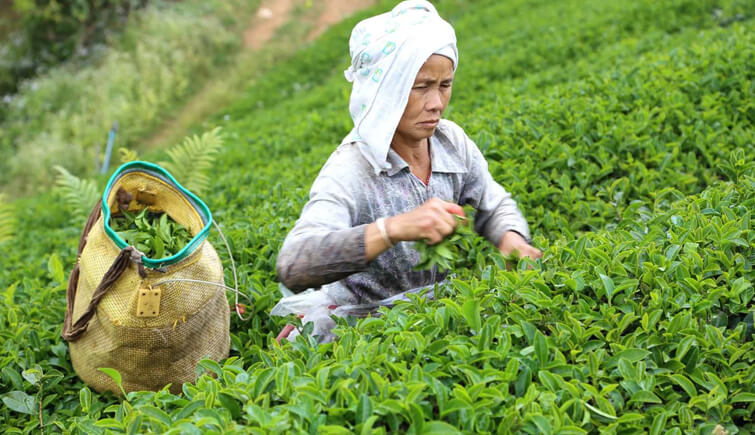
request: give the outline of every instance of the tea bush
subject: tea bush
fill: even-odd
[[[308,188],[330,152],[351,127],[347,106],[349,89],[340,72],[347,66],[347,36],[356,19],[347,20],[261,79],[210,122],[224,127],[226,145],[217,158],[209,192],[204,197],[231,243],[242,287],[254,297],[250,321],[232,320],[232,357],[222,362],[203,361],[197,371],[206,373],[177,396],[164,391],[129,393],[124,401],[91,391],[76,379],[59,333],[65,302],[65,273],[72,266],[79,230],[47,194],[17,202],[14,249],[5,244],[0,284],[7,309],[0,313],[0,394],[6,406],[0,413],[9,431],[59,430],[64,432],[269,433],[713,433],[751,433],[755,431],[754,250],[755,164],[753,157],[753,22],[747,2],[666,0],[616,3],[593,0],[553,2],[442,0],[436,6],[455,25],[460,43],[460,65],[447,117],[462,125],[485,153],[494,177],[513,193],[531,225],[535,244],[545,252],[541,261],[522,261],[507,271],[488,246],[473,243],[467,255],[474,261],[449,284],[438,288],[434,302],[417,297],[375,318],[338,320],[339,341],[319,346],[306,334],[280,347],[272,340],[288,319],[270,318],[269,311],[279,298],[274,269],[276,253],[306,200]],[[384,2],[373,13],[393,4]]]

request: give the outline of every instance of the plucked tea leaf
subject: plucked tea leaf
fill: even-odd
[[[170,227],[168,221],[168,213],[164,213],[159,217],[159,222],[157,226],[157,234],[164,242],[169,243],[171,242]]]
[[[162,239],[160,236],[152,238],[152,252],[153,252],[152,256],[159,259],[165,257],[165,247]]]
[[[167,213],[154,213],[145,208],[135,215],[125,211],[111,217],[111,226],[126,243],[134,246],[150,258],[158,259],[175,255],[193,238],[186,228],[172,220]]]

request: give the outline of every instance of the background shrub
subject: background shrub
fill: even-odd
[[[232,26],[243,20],[244,15],[233,16],[233,10],[246,10],[239,7],[240,2],[194,2],[188,1],[168,6],[158,3],[146,7],[133,15],[121,35],[96,63],[85,67],[70,63],[52,68],[45,74],[22,84],[18,93],[8,100],[4,119],[0,124],[0,150],[8,156],[0,165],[0,184],[14,194],[38,191],[40,186],[50,187],[54,175],[50,169],[54,165],[61,165],[76,175],[93,173],[103,151],[107,134],[114,122],[118,122],[117,144],[131,148],[171,112],[172,108],[198,87],[203,80],[232,57],[241,44]]]

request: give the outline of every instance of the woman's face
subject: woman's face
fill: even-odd
[[[394,135],[394,142],[398,141],[407,145],[421,145],[423,141],[432,135],[437,126],[442,114],[450,100],[454,73],[453,68],[453,62],[444,55],[432,54],[421,68],[417,75],[410,93],[407,105]]]

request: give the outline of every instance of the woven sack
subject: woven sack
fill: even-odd
[[[79,245],[78,260],[70,276],[67,291],[67,307],[62,336],[68,341],[73,367],[81,379],[97,391],[110,390],[120,395],[120,390],[113,380],[98,369],[104,367],[119,370],[125,391],[158,390],[169,384],[172,393],[180,392],[183,383],[195,380],[197,362],[205,357],[217,360],[227,357],[230,345],[229,325],[230,319],[229,306],[222,286],[224,282],[222,264],[214,248],[205,240],[212,222],[211,212],[202,201],[184,188],[163,168],[147,162],[131,162],[120,167],[113,176],[85,226]],[[109,225],[111,213],[123,208],[136,213],[146,207],[155,212],[165,212],[174,220],[188,229],[193,238],[183,250],[173,256],[160,259],[150,259],[125,243]],[[218,283],[212,285],[196,281]]]

